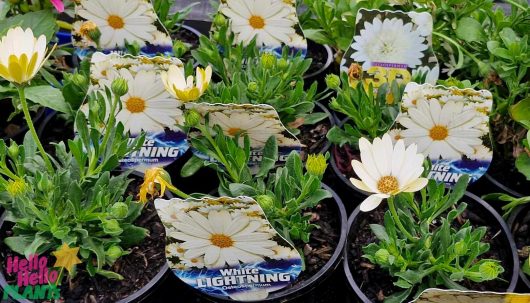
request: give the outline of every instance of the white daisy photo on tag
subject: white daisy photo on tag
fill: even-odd
[[[75,13],[75,20],[73,24],[72,34],[73,44],[76,49],[76,54],[82,58],[91,54],[95,51],[100,51],[107,53],[114,51],[127,52],[128,47],[138,47],[142,55],[151,56],[160,55],[172,55],[172,41],[167,31],[159,21],[150,1],[146,0],[114,0],[110,1],[98,0],[81,0],[76,2]]]
[[[268,138],[275,135],[278,147],[279,162],[283,163],[287,157],[292,151],[301,152],[303,146],[297,138],[287,130],[287,128],[283,125],[277,112],[272,106],[268,105],[232,104],[186,103],[185,106],[186,110],[195,110],[204,117],[208,114],[209,122],[210,125],[219,125],[226,136],[234,137],[239,136],[239,144],[243,144],[245,135],[248,135],[250,141],[251,155],[249,165],[257,171],[260,165],[263,153],[263,149]],[[204,158],[208,157],[193,149],[192,150],[196,156]]]
[[[348,73],[350,83],[353,87],[357,82],[361,81],[367,86],[372,85],[375,90],[384,83],[390,83],[395,80],[402,84],[406,84],[414,79],[421,79],[423,83],[435,84],[439,76],[439,64],[432,47],[433,18],[429,13],[371,10],[361,9],[357,12],[355,35],[349,48],[345,53],[341,62],[341,70]]]
[[[155,206],[166,230],[166,256],[169,266],[177,277],[190,286],[215,298],[230,299],[238,301],[254,301],[266,299],[270,293],[289,286],[296,280],[302,269],[302,261],[299,252],[276,232],[270,224],[258,203],[250,197],[240,197],[234,198],[222,197],[218,198],[155,200]]]
[[[423,154],[432,161],[432,167],[428,177],[450,185],[454,185],[462,174],[470,174],[472,183],[485,174],[492,160],[493,155],[489,127],[489,116],[493,103],[492,94],[486,90],[460,89],[455,87],[433,86],[429,84],[420,85],[415,83],[408,83],[403,96],[402,111],[398,117],[392,133],[392,138],[398,137],[404,140],[406,145],[417,144],[418,152]]]
[[[126,80],[128,88],[126,93],[120,97],[121,103],[115,120],[122,123],[126,132],[130,133],[131,139],[145,132],[146,136],[145,142],[142,148],[123,159],[121,165],[123,169],[134,169],[142,172],[149,167],[169,165],[184,154],[189,148],[186,135],[177,125],[183,125],[183,112],[180,108],[183,102],[167,91],[162,79],[162,74],[168,71],[170,67],[183,68],[182,62],[175,58],[153,57],[135,57],[127,55],[119,55],[115,53],[107,55],[97,52],[91,57],[91,80],[92,84],[89,90],[93,92],[99,92],[104,96],[106,88],[110,88],[115,79],[121,78]],[[86,113],[91,109],[85,104],[79,109]],[[110,100],[107,100],[107,106],[111,106]]]
[[[217,32],[224,31],[223,26],[227,25],[228,32],[235,35],[234,43],[239,44],[248,45],[254,39],[256,39],[256,44],[261,50],[272,52],[281,57],[283,47],[286,46],[290,48],[290,54],[294,55],[300,52],[304,57],[307,52],[307,41],[299,24],[296,8],[296,1],[286,0],[221,0],[219,6],[217,15],[225,17],[228,23],[220,22],[213,22],[211,31],[213,35]]]

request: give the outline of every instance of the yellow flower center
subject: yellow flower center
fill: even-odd
[[[377,186],[378,189],[381,193],[388,194],[397,190],[398,190],[398,181],[396,177],[392,176],[384,176],[378,181]]]
[[[252,15],[249,19],[249,24],[255,29],[260,29],[264,28],[265,24],[265,20],[260,16]]]
[[[144,100],[141,98],[135,97],[131,97],[126,102],[125,101],[127,110],[128,110],[132,113],[140,113],[144,111],[146,106],[145,105],[145,100]]]
[[[79,31],[83,36],[88,36],[90,32],[96,29],[97,27],[97,26],[94,22],[90,21],[87,21],[82,24]]]
[[[186,251],[184,249],[179,247],[178,249],[177,247],[177,252],[179,253],[183,253]]]
[[[223,234],[213,234],[210,238],[211,243],[216,246],[221,248],[225,248],[230,247],[233,245],[233,241],[230,237]]]
[[[115,29],[121,29],[123,28],[125,24],[123,19],[119,16],[115,15],[110,15],[107,20],[109,25],[110,26]]]
[[[193,263],[198,263],[199,260],[195,258],[193,258],[189,260]]]
[[[449,132],[446,126],[440,125],[435,125],[434,127],[430,129],[429,134],[429,135],[432,139],[436,141],[440,141],[445,140],[448,136],[448,132]]]
[[[242,135],[246,132],[240,128],[235,128],[235,127],[233,128],[229,128],[227,132],[229,135],[234,137],[235,136],[239,134],[240,135]]]

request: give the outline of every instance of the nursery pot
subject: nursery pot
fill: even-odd
[[[318,297],[323,297],[329,286],[322,285],[333,273],[338,267],[342,258],[342,252],[346,238],[347,218],[346,211],[339,196],[327,185],[322,184],[322,188],[326,189],[332,194],[332,198],[327,199],[323,201],[333,214],[334,218],[337,218],[337,226],[335,227],[338,237],[337,242],[332,255],[325,265],[316,273],[304,280],[290,287],[269,294],[267,298],[258,302],[285,302],[299,299],[305,303],[312,302],[318,302]],[[168,280],[173,282],[171,287],[167,287],[184,295],[183,302],[239,302],[229,299],[218,297],[209,296],[192,288],[175,277]],[[174,294],[168,294],[168,296],[159,298],[159,301],[168,301]]]
[[[309,69],[304,76],[304,79],[308,88],[314,81],[318,82],[320,88],[324,88],[326,85],[324,79],[327,74],[333,73],[333,65],[334,57],[332,49],[327,45],[322,45],[308,39],[308,46],[307,53],[306,57],[313,60],[312,64]]]
[[[322,112],[327,114],[327,118],[313,125],[303,125],[299,128],[301,132],[299,136],[301,143],[306,145],[306,151],[310,154],[316,154],[314,153],[324,154],[328,151],[331,146],[331,142],[327,138],[326,136],[329,131],[335,124],[333,117],[327,108],[319,102],[315,102],[315,107],[313,112]]]
[[[527,229],[530,228],[530,205],[526,204],[519,207],[514,210],[510,216],[507,222],[509,227],[510,227],[518,249],[520,249],[524,246],[530,246],[530,230]],[[530,277],[524,273],[525,272],[520,271],[520,280],[521,292],[526,293],[530,293]],[[520,259],[521,265],[526,259]]]
[[[514,240],[507,225],[496,211],[488,204],[470,192],[466,192],[462,201],[468,204],[467,208],[470,212],[469,218],[471,222],[484,221],[476,224],[481,225],[488,224],[488,231],[491,231],[492,239],[490,251],[498,251],[499,255],[499,260],[501,261],[505,271],[502,277],[509,282],[505,288],[494,291],[509,292],[513,292],[517,284],[519,272],[519,260]],[[382,290],[375,286],[373,281],[365,281],[355,277],[353,271],[359,270],[360,266],[355,259],[360,257],[354,251],[354,245],[357,235],[367,224],[376,222],[368,222],[368,213],[364,213],[360,211],[360,207],[357,207],[348,220],[348,227],[349,233],[346,242],[344,253],[344,269],[350,290],[354,292],[358,299],[363,302],[375,302],[368,297],[376,297],[376,292]],[[391,282],[388,278],[377,280],[392,286]],[[366,285],[371,286],[371,294],[367,295],[366,290]],[[356,274],[356,276],[363,275],[364,272]]]
[[[146,284],[138,290],[126,297],[116,302],[118,303],[141,302],[150,302],[150,298],[160,285],[170,274],[169,268],[167,262],[164,263],[153,278]],[[3,291],[8,285],[6,277],[4,274],[5,259],[0,265],[0,289]],[[0,216],[0,231],[10,228],[11,223],[6,221],[6,212]],[[33,301],[26,299],[21,299],[9,297],[7,302],[32,303],[37,301]],[[135,176],[140,179],[143,178],[143,174],[138,172],[133,172],[130,176]],[[167,190],[164,196],[169,199],[173,198],[173,195]],[[4,302],[2,299],[3,293],[0,291],[0,301]],[[22,291],[18,292],[22,294]]]

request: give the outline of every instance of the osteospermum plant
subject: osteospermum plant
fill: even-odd
[[[463,175],[452,189],[446,189],[444,184],[438,184],[433,180],[428,180],[422,176],[424,170],[424,156],[417,153],[417,147],[413,144],[405,149],[403,140],[399,140],[393,145],[389,135],[384,135],[382,139],[376,138],[372,144],[365,139],[360,139],[361,161],[353,161],[352,166],[361,179],[351,179],[354,186],[371,194],[361,203],[360,210],[364,212],[373,211],[385,198],[389,207],[384,216],[384,224],[370,224],[371,229],[378,241],[363,247],[364,257],[392,276],[394,284],[400,290],[385,299],[394,302],[404,302],[412,295],[416,296],[428,287],[444,287],[451,288],[460,287],[465,281],[482,282],[496,279],[504,271],[500,261],[483,257],[489,250],[489,244],[484,242],[487,228],[474,226],[468,221],[460,223],[456,220],[466,210],[467,204],[459,201],[463,198],[470,177]]]

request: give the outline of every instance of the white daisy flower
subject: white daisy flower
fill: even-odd
[[[367,197],[360,205],[360,211],[367,212],[373,210],[381,203],[383,199],[388,198],[402,192],[415,192],[426,186],[428,179],[420,177],[424,170],[423,166],[424,156],[417,153],[417,146],[412,144],[405,149],[405,144],[403,140],[398,140],[394,147],[389,135],[385,134],[382,139],[375,138],[372,145],[367,139],[363,138],[359,139],[359,148],[361,156],[361,162],[356,160],[352,160],[352,166],[355,172],[360,179],[350,178],[353,185],[359,189],[373,194]]]
[[[432,68],[432,69],[427,66],[422,66],[412,71],[412,75],[413,79],[415,77],[419,74],[426,74],[425,83],[429,83],[430,84],[435,85],[439,77],[440,70],[438,65],[437,65]]]
[[[426,102],[422,100],[416,108],[409,109],[407,114],[403,114],[398,118],[398,122],[406,128],[401,134],[407,144],[414,143],[418,145],[418,151],[428,156],[433,160],[441,157],[444,159],[460,159],[463,154],[468,155],[473,153],[473,146],[482,144],[481,136],[482,132],[475,128],[482,121],[481,117],[477,115],[476,111],[471,110],[463,111],[464,104],[451,101],[442,106],[436,100]]]
[[[423,101],[427,100],[425,96],[426,95],[422,86],[414,82],[411,82],[407,84],[404,95],[402,99],[402,106],[406,108],[416,107],[417,106],[419,101]]]
[[[204,268],[204,259],[201,257],[197,257],[195,258],[187,259],[185,258],[181,260],[181,263],[188,267],[192,268],[200,268],[198,269]]]
[[[260,115],[244,112],[234,112],[230,114],[226,114],[222,112],[214,112],[209,115],[211,125],[219,125],[222,129],[225,135],[234,137],[239,134],[240,136],[240,143],[242,143],[245,135],[248,135],[252,146],[255,147],[263,147],[270,136],[279,136],[284,130],[281,125],[276,119],[268,119]]]
[[[127,93],[121,97],[122,104],[122,108],[116,117],[116,120],[123,123],[126,131],[130,131],[133,134],[138,134],[143,130],[149,132],[159,132],[163,131],[165,127],[175,129],[177,122],[182,119],[182,111],[178,108],[180,103],[176,100],[167,92],[159,74],[154,71],[141,71],[134,75],[127,69],[120,69],[115,77],[119,76],[127,80],[129,89]],[[110,87],[113,79],[102,79],[99,84]]]
[[[154,45],[161,45],[165,46],[168,45],[172,45],[172,40],[169,35],[160,31],[157,31],[153,33],[153,40],[148,42]]]
[[[172,257],[174,257],[183,258],[184,254],[187,251],[183,248],[182,248],[180,243],[171,243],[166,246],[166,252],[167,256]]]
[[[403,139],[401,132],[403,130],[397,129],[393,129],[389,131],[388,132],[388,133],[394,144],[399,140]]]
[[[299,257],[298,256],[298,252],[294,251],[293,250],[292,248],[279,245],[271,248],[274,252],[274,254],[270,258],[277,260],[286,260]]]
[[[177,220],[179,214],[186,212],[191,207],[187,203],[183,203],[178,199],[172,199],[168,200],[162,199],[155,199],[155,204],[158,210],[158,214],[162,222],[169,222]]]
[[[486,161],[491,161],[493,157],[493,154],[491,150],[487,147],[483,145],[473,146],[473,154],[469,155],[469,159],[473,160]]]
[[[223,205],[210,205],[208,206],[200,207],[197,211],[201,213],[206,213],[206,214],[210,212],[211,211],[220,211],[225,209],[227,208]]]
[[[413,22],[417,27],[417,31],[423,36],[429,36],[432,34],[433,28],[433,20],[431,14],[425,12],[421,13],[414,12],[412,11],[413,12],[408,12],[408,14],[411,18]]]
[[[181,241],[184,241],[181,246],[187,250],[183,257],[187,259],[203,257],[205,266],[209,268],[220,268],[226,266],[238,266],[241,262],[245,264],[264,261],[264,257],[273,255],[274,253],[270,248],[277,245],[276,241],[269,240],[275,235],[270,233],[261,233],[256,231],[261,227],[261,223],[255,220],[251,220],[246,216],[242,215],[235,218],[232,218],[229,212],[225,210],[223,211],[212,211],[206,216],[194,211],[179,215],[179,221],[173,225],[179,230],[176,232],[169,232],[168,236]]]
[[[280,47],[282,43],[287,44],[291,41],[291,35],[295,34],[294,27],[296,23],[290,16],[292,12],[290,5],[280,0],[227,0],[226,3],[220,5],[220,12],[229,18],[232,32],[236,34],[236,42],[247,44],[256,36],[257,45],[275,47]]]
[[[382,20],[375,18],[372,23],[364,22],[364,29],[360,30],[360,35],[354,37],[354,41],[351,46],[355,51],[350,57],[357,62],[362,62],[362,66],[363,70],[368,70],[375,62],[407,64],[411,69],[421,64],[421,59],[425,56],[424,52],[428,47],[425,37],[421,36],[418,30],[413,30],[413,23],[404,24],[402,19],[395,18]]]
[[[154,32],[158,31],[154,23],[156,19],[152,11],[152,7],[147,2],[140,0],[114,0],[110,1],[100,0],[81,0],[76,9],[78,15],[87,20],[94,22],[97,26],[101,33],[100,41],[100,47],[108,49],[117,48],[125,46],[125,40],[129,43],[138,43],[141,47],[145,46],[146,41],[152,41]]]
[[[462,103],[466,101],[466,97],[462,95],[452,94],[448,95],[445,95],[440,97],[439,99],[441,103],[446,103],[451,102]]]

